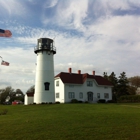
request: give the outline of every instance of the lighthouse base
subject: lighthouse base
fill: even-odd
[[[55,101],[54,93],[50,92],[49,93],[43,92],[45,93],[39,92],[38,92],[34,94],[34,103],[38,104],[47,103],[51,103],[49,102],[54,103]]]

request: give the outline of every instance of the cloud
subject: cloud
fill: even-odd
[[[1,16],[4,15],[4,16],[7,15],[11,16],[16,15],[16,16],[23,15],[21,16],[25,15],[26,11],[27,13],[27,8],[26,10],[24,3],[20,1],[20,2],[17,0],[9,0],[11,1],[7,0],[2,1],[4,0],[0,0],[0,4],[1,6],[0,10]]]
[[[56,5],[58,2],[58,0],[47,0],[43,6],[46,10],[46,8],[51,8],[55,6],[56,6]]]
[[[51,7],[53,8],[52,11],[53,11],[51,15],[50,16],[48,14],[48,13],[47,9],[44,9],[44,12],[42,18],[42,22],[47,25],[51,22],[51,23],[55,25],[56,23],[57,25],[58,26],[62,26],[62,27],[66,26],[66,28],[73,29],[71,28],[76,29],[84,30],[83,24],[82,23],[85,18],[86,18],[87,14],[86,11],[87,13],[88,4],[88,0],[84,0],[79,3],[79,1],[78,0],[72,1],[69,0],[65,1],[61,0],[63,1],[59,1],[59,3],[57,3],[56,7]],[[50,17],[49,18],[48,20],[48,16]],[[78,8],[77,6],[78,4]]]
[[[36,55],[34,53],[32,48],[31,48],[27,50],[26,48],[26,50],[22,48],[2,48],[1,50],[1,54],[4,60],[10,63],[10,66],[1,66],[1,74],[0,81],[4,81],[8,84],[3,84],[3,86],[6,85],[4,86],[10,85],[15,89],[22,87],[21,90],[25,91],[23,92],[27,91],[27,87],[28,88],[33,85],[34,85],[35,73],[36,64],[35,66],[36,60]]]

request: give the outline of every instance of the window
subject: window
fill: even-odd
[[[91,81],[87,81],[87,86],[91,86],[89,87],[93,86],[93,82]]]
[[[59,93],[56,93],[56,98],[59,98]]]
[[[59,81],[56,81],[56,86],[59,86]]]
[[[45,86],[45,90],[49,90],[49,87],[50,83],[49,82],[45,82],[44,85]]]
[[[74,99],[75,97],[75,93],[73,92],[69,92],[68,95],[69,100],[70,99]]]
[[[100,98],[100,93],[97,93],[97,98]]]
[[[39,49],[41,49],[41,42],[38,43]]]
[[[81,91],[79,94],[79,98],[82,99],[83,97],[83,93]]]
[[[104,98],[107,99],[109,98],[109,94],[108,93],[104,93]]]

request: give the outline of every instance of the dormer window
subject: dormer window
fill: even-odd
[[[93,82],[91,81],[87,81],[87,86],[91,86],[89,87],[93,86]]]

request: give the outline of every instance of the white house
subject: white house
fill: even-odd
[[[71,102],[72,99],[76,99],[85,102],[85,101],[92,102],[97,102],[99,99],[112,100],[112,89],[113,85],[107,80],[101,76],[95,75],[95,71],[94,70],[92,75],[87,74],[89,73],[81,74],[81,70],[78,70],[78,73],[72,73],[72,69],[70,67],[68,72],[62,72],[55,76],[55,101],[58,102],[56,101],[63,103]]]

